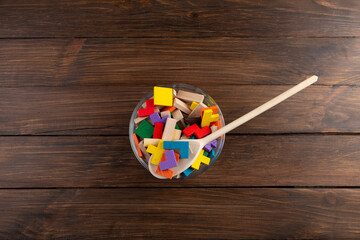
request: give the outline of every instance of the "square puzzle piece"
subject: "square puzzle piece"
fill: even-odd
[[[173,104],[173,90],[172,88],[158,87],[155,86],[154,89],[154,103],[155,105],[168,106],[172,106]]]

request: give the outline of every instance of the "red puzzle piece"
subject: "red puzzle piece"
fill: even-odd
[[[139,117],[143,117],[148,116],[154,113],[155,112],[154,107],[154,99],[149,99],[147,100],[146,101],[146,108],[140,109],[138,111],[138,115]]]
[[[199,126],[195,123],[194,124],[188,127],[183,130],[183,135],[184,133],[186,137],[189,137],[196,132],[200,130]]]
[[[200,139],[211,133],[211,129],[207,126],[203,127],[202,129],[200,129],[195,132],[195,135],[197,139]]]
[[[163,134],[163,130],[164,124],[159,122],[155,123],[155,126],[153,136],[154,139],[161,139]]]

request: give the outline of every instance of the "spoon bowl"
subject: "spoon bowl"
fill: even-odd
[[[205,146],[204,141],[201,140],[203,139],[188,139],[184,140],[177,140],[180,141],[184,141],[189,142],[189,158],[180,159],[177,166],[171,169],[174,171],[174,176],[176,176],[180,174],[191,166],[196,159],[197,157],[200,153],[203,147]],[[151,174],[160,179],[166,179],[165,177],[156,173],[157,166],[153,164],[151,164],[151,158],[148,162],[149,172],[150,170]]]

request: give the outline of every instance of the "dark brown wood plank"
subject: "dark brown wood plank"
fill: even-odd
[[[15,191],[0,190],[0,203],[2,207],[2,216],[0,220],[0,238],[5,239],[11,238],[28,239],[142,239],[146,238],[167,239],[283,239],[295,238],[308,239],[355,239],[359,236],[360,220],[360,189],[197,189],[170,189],[156,188],[154,189],[124,189],[22,190]]]
[[[127,135],[130,117],[133,110],[137,103],[153,87],[133,86],[100,86],[98,87],[50,87],[0,88],[0,135],[22,135],[27,134],[42,135]],[[319,86],[312,86],[233,131],[236,133],[252,133],[337,132],[360,132],[360,110],[360,88],[348,86],[335,87]],[[223,111],[225,119],[228,123],[274,97],[289,88],[289,86],[266,86],[262,85],[252,86],[233,86],[229,85],[221,86],[208,85],[203,87],[217,102]]]
[[[213,38],[209,39],[36,39],[0,40],[0,87],[45,86],[111,85],[122,85],[137,84],[146,85],[176,83],[184,83],[201,85],[217,84],[294,84],[310,75],[317,74],[321,78],[317,84],[326,85],[360,85],[360,39],[354,38],[328,39],[252,39]]]
[[[359,12],[360,6],[357,0],[336,1],[284,0],[270,1],[228,0],[224,1],[210,0],[184,1],[150,1],[146,0],[128,1],[96,1],[64,0],[60,1],[42,0],[31,1],[19,0],[2,0],[0,7],[0,37],[4,38],[19,37],[160,37],[178,37],[239,36],[243,37],[254,36],[294,36],[298,37],[309,36],[313,37],[336,36],[360,36],[360,29],[359,24],[360,16]]]
[[[160,186],[183,187],[275,186],[360,186],[360,152],[359,148],[360,136],[338,136],[334,135],[326,136],[302,135],[274,136],[240,136],[228,135],[221,155],[211,168],[198,177],[184,181],[170,182],[156,179],[142,167],[135,158],[130,148],[128,137],[0,137],[0,144],[1,159],[0,164],[0,188],[33,188],[56,187],[139,187]]]

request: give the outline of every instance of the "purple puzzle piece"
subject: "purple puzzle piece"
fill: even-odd
[[[161,170],[163,171],[177,166],[177,163],[175,154],[174,150],[170,150],[165,152],[166,161],[160,162],[159,165]]]
[[[212,140],[214,141],[210,142],[212,147],[215,148],[217,147],[217,140]]]
[[[209,152],[213,149],[211,148],[216,148],[217,146],[217,140],[214,140],[204,146],[204,151],[205,149],[208,153]]]
[[[151,113],[150,118],[154,124],[158,122],[165,124],[166,123],[166,119],[170,116],[167,115],[162,118],[160,117],[159,113],[156,112],[152,114]]]

